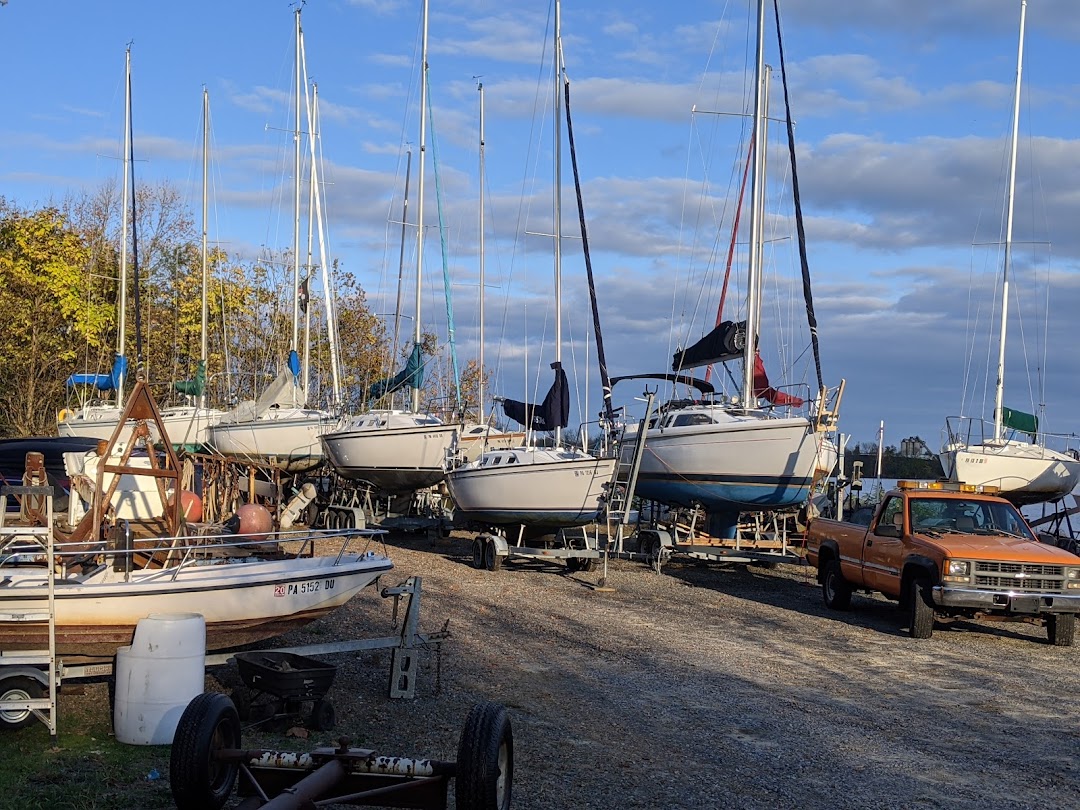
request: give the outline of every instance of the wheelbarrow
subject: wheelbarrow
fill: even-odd
[[[293,653],[274,651],[237,652],[234,656],[241,679],[245,686],[233,691],[232,699],[240,718],[251,727],[279,718],[301,715],[305,717],[304,724],[313,730],[328,731],[334,727],[336,720],[333,704],[325,696],[332,684],[336,673],[336,667],[318,660]],[[305,715],[302,710],[305,703],[312,703],[311,711]]]
[[[173,740],[170,764],[170,785],[178,810],[219,810],[227,803],[239,777],[238,795],[246,798],[235,807],[239,810],[267,807],[294,810],[328,804],[446,809],[450,779],[455,779],[456,810],[510,810],[513,770],[513,738],[509,715],[502,705],[486,701],[475,705],[468,714],[459,741],[456,762],[377,755],[373,750],[350,747],[347,738],[339,738],[337,747],[324,747],[305,753],[242,749],[240,720],[229,696],[217,693],[205,693],[194,697],[181,716]]]

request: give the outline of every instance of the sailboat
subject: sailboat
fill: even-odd
[[[561,233],[561,131],[562,91],[565,80],[565,69],[562,62],[561,3],[556,0],[554,6],[554,157],[555,361],[551,364],[555,379],[543,402],[537,405],[504,398],[503,407],[507,416],[528,428],[530,437],[537,431],[554,432],[554,447],[541,447],[528,443],[513,448],[488,450],[475,460],[448,471],[446,484],[456,509],[455,517],[477,525],[517,525],[525,529],[541,529],[580,526],[592,521],[599,515],[617,462],[616,458],[597,458],[581,450],[562,446],[562,429],[568,425],[569,397],[566,375],[561,362],[562,336],[561,289],[562,266]]]
[[[428,4],[425,0],[422,13],[421,73],[417,218],[417,233],[413,348],[405,368],[393,378],[377,382],[367,391],[370,402],[407,386],[411,389],[411,406],[408,410],[390,408],[369,410],[349,419],[339,428],[323,434],[320,439],[327,458],[337,473],[347,479],[367,482],[377,490],[393,494],[404,493],[433,486],[443,479],[447,454],[456,439],[456,425],[446,424],[436,415],[421,412],[419,398],[423,377],[423,360],[421,350],[421,305],[424,234],[424,177],[427,100]]]
[[[194,380],[174,383],[174,389],[180,393],[192,398],[193,402],[164,408],[161,412],[162,423],[171,444],[178,449],[199,450],[209,441],[209,428],[224,416],[224,411],[206,407],[206,372],[208,356],[208,291],[209,277],[207,229],[208,224],[209,144],[209,90],[203,89],[203,141],[201,267],[201,310],[200,355]]]
[[[116,430],[124,402],[124,387],[128,377],[128,360],[126,356],[126,321],[128,273],[128,234],[130,210],[133,201],[129,196],[133,191],[133,184],[131,153],[132,146],[131,51],[130,45],[125,54],[125,112],[123,158],[120,268],[119,274],[117,307],[118,325],[116,355],[112,369],[108,374],[77,373],[70,375],[65,385],[70,388],[89,387],[103,393],[116,392],[113,401],[90,399],[77,408],[60,410],[57,423],[58,435],[65,437],[94,438],[101,440],[108,440]]]
[[[478,81],[479,105],[479,207],[478,241],[479,247],[478,265],[479,269],[478,355],[477,402],[478,422],[466,420],[458,431],[456,447],[453,452],[455,463],[463,463],[476,460],[485,450],[513,448],[521,444],[527,439],[523,432],[509,432],[496,427],[486,415],[485,368],[485,303],[486,297],[485,268],[485,152],[483,83]]]
[[[304,60],[301,9],[295,9],[295,52],[294,191],[294,293],[292,346],[285,367],[256,400],[241,403],[209,428],[208,444],[221,455],[257,465],[273,467],[290,474],[306,472],[323,465],[324,459],[319,435],[337,425],[337,418],[329,412],[307,406],[307,393],[301,382],[301,364],[297,350],[299,339],[300,297],[301,121],[302,80]]]
[[[1006,208],[1006,226],[1001,286],[1001,313],[998,332],[998,350],[993,425],[987,425],[981,420],[964,417],[948,417],[946,421],[946,438],[939,457],[944,473],[950,480],[975,485],[991,485],[1000,488],[1001,495],[1020,505],[1040,503],[1060,499],[1072,491],[1080,481],[1080,460],[1075,453],[1060,452],[1046,446],[1047,435],[1039,431],[1038,420],[1034,415],[1012,410],[1003,405],[1007,326],[1009,311],[1009,279],[1011,268],[1013,215],[1022,74],[1026,0],[1021,0],[1020,26]]]
[[[828,391],[820,380],[816,414],[803,413],[804,399],[771,386],[759,354],[764,236],[765,164],[768,74],[764,60],[765,2],[757,3],[756,49],[749,217],[749,260],[746,291],[746,321],[721,321],[697,343],[674,354],[671,374],[633,375],[663,379],[678,388],[696,389],[695,393],[665,403],[646,425],[628,425],[622,441],[622,454],[632,456],[637,441],[644,441],[635,494],[644,499],[685,507],[702,507],[706,513],[708,534],[718,538],[734,538],[741,513],[797,507],[807,499],[818,470],[831,460],[822,458],[822,448],[830,447],[823,434],[834,428],[841,385],[827,408]],[[683,375],[689,369],[742,360],[739,394],[729,397],[716,393],[710,383]],[[808,268],[803,263],[804,289],[809,287]],[[816,328],[811,329],[817,359]],[[812,303],[807,300],[807,312],[812,315]],[[791,140],[790,114],[787,134]]]

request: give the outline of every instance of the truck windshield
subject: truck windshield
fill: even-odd
[[[1034,541],[1035,539],[1023,518],[1012,504],[986,501],[938,498],[915,498],[910,501],[912,527],[914,531],[958,532],[978,534],[1015,536]]]

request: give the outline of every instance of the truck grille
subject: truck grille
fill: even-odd
[[[1065,590],[1065,566],[991,561],[976,561],[974,565],[975,585],[979,587],[1004,591],[1061,592]]]

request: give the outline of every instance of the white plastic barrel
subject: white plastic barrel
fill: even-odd
[[[170,614],[152,614],[137,623],[132,645],[117,649],[115,672],[114,731],[118,742],[136,745],[152,745],[171,744],[179,719],[189,702],[204,691],[206,635],[204,616],[196,613],[174,613]]]

